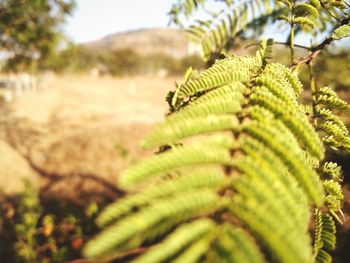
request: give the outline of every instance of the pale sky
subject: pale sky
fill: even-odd
[[[99,39],[110,34],[143,28],[166,27],[170,17],[166,14],[170,11],[172,4],[177,2],[177,0],[77,0],[77,7],[72,17],[69,18],[65,27],[65,31],[71,39],[77,43],[87,42]],[[284,32],[272,27],[263,34],[267,37],[272,37],[277,41],[286,41],[287,30]],[[309,38],[299,34],[296,41],[300,44],[309,44]],[[320,39],[325,36],[319,36]],[[209,7],[214,9],[214,6]]]
[[[65,30],[70,38],[77,43],[93,41],[114,33],[144,28],[167,27],[169,20],[168,12],[170,11],[172,4],[177,2],[177,0],[77,0],[77,7],[72,17],[69,18]],[[277,41],[284,41],[286,37],[279,31],[269,30],[265,37],[273,37]]]
[[[78,5],[72,17],[69,18],[65,30],[72,40],[78,43],[96,40],[109,34],[141,28],[162,27],[166,27],[169,20],[167,13],[171,8],[172,4],[177,0],[77,0]]]

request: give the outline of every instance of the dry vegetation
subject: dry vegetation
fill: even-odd
[[[11,193],[20,191],[22,187],[22,178],[26,178],[42,189],[41,194],[69,199],[77,199],[77,197],[96,196],[103,193],[113,198],[119,191],[115,186],[119,172],[132,160],[148,153],[138,148],[138,142],[152,124],[162,119],[168,108],[164,99],[166,93],[173,85],[173,78],[160,79],[155,77],[113,78],[106,77],[98,79],[87,76],[64,76],[45,81],[37,92],[27,93],[10,104],[1,104],[0,135],[0,184],[6,193]]]

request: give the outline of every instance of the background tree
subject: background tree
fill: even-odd
[[[4,68],[10,70],[20,70],[30,68],[47,61],[57,49],[64,38],[60,28],[64,22],[67,15],[71,14],[75,6],[75,0],[0,0],[0,51],[2,52],[4,60]]]

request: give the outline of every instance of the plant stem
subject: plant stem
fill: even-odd
[[[291,61],[292,66],[295,62],[294,61],[294,36],[295,32],[293,31],[295,31],[294,22],[291,23],[290,39],[290,45]]]
[[[317,88],[314,75],[313,69],[313,65],[312,60],[307,63],[309,71],[310,77],[310,87],[312,98],[312,115],[313,119],[314,119],[314,125],[316,129],[317,127],[317,118],[314,118],[317,115],[316,102],[317,98],[316,97],[317,92]]]
[[[302,49],[309,50],[312,48],[308,47],[302,45],[294,44],[294,48],[298,48]],[[291,46],[290,45],[290,43],[286,42],[282,42],[274,41],[274,44],[279,45]]]

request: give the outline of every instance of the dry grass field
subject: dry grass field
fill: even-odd
[[[2,192],[13,194],[21,192],[24,186],[23,179],[28,180],[39,189],[40,197],[46,200],[72,201],[77,204],[87,204],[92,200],[111,200],[122,194],[117,182],[119,173],[135,160],[151,153],[143,150],[138,146],[139,140],[144,136],[154,123],[162,120],[167,110],[167,105],[164,98],[167,91],[173,88],[174,77],[161,79],[153,77],[117,78],[103,78],[97,79],[86,76],[63,76],[44,81],[37,92],[29,92],[9,103],[0,103],[0,187]],[[341,258],[350,258],[348,247],[349,241],[350,225],[349,220],[338,230],[338,242],[335,262],[347,262]],[[347,218],[350,214],[350,186],[348,174],[350,170],[348,158],[344,158],[341,162],[346,172],[343,190],[345,195],[344,212]],[[348,100],[349,96],[345,93],[341,96]]]
[[[142,156],[150,153],[138,148],[138,142],[154,123],[161,120],[167,111],[167,105],[164,98],[168,90],[173,88],[173,78],[140,77],[128,78],[111,78],[107,77],[98,79],[87,76],[64,76],[51,79],[42,83],[39,90],[35,92],[28,92],[11,103],[2,103],[0,107],[0,186],[6,194],[21,191],[23,178],[31,181],[35,186],[40,187],[42,195],[75,199],[84,198],[88,195],[97,196],[101,194],[114,196],[119,193],[115,187],[119,173],[132,161]]]

